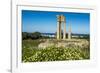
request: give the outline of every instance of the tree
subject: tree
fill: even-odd
[[[41,38],[41,33],[39,32],[35,32],[31,34],[31,39],[37,39]]]
[[[22,32],[22,38],[23,40],[28,38],[28,35],[27,37],[28,33],[26,32]]]
[[[23,41],[25,39],[37,39],[41,38],[41,33],[40,32],[36,32],[32,33],[22,32],[22,37]]]

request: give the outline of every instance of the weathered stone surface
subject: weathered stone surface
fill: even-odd
[[[59,41],[55,40],[47,40],[46,42],[42,43],[41,42],[38,46],[38,48],[45,48],[53,46],[56,47],[63,47],[67,48],[71,47],[76,48],[74,47],[84,48],[88,48],[89,46],[89,41],[85,40],[80,39],[82,40],[78,39],[72,39],[70,40],[63,40]]]

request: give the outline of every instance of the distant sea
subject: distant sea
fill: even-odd
[[[75,33],[70,34],[73,36],[90,36],[90,34],[83,34]],[[40,33],[43,35],[57,35],[54,33]]]

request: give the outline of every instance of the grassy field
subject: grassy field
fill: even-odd
[[[84,44],[80,46],[78,45],[77,45],[76,44],[78,43],[74,42],[76,43],[75,45],[76,45],[76,46],[72,45],[74,44],[71,45],[72,44],[66,45],[69,47],[64,46],[66,47],[62,46],[60,46],[58,47],[54,45],[59,45],[55,43],[59,43],[57,42],[59,41],[53,41],[55,44],[44,48],[39,48],[39,46],[38,48],[39,44],[44,43],[42,44],[46,43],[47,45],[47,42],[44,42],[47,40],[43,40],[39,39],[37,40],[23,40],[22,43],[22,62],[39,62],[52,61],[56,61],[71,60],[83,60],[90,59],[90,51],[89,44],[88,46],[87,44],[87,43],[84,45]],[[64,40],[64,45],[65,43],[69,43],[69,42],[74,43],[71,41],[66,41],[68,42],[65,41]],[[62,42],[60,44],[63,45],[61,44],[63,41],[60,41],[58,42]],[[82,42],[84,41],[82,40],[81,40]],[[86,45],[87,45],[86,47],[85,45]]]

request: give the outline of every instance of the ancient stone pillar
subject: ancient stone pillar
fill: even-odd
[[[66,26],[65,17],[62,15],[57,15],[57,39],[62,39],[62,34],[60,33],[62,33],[61,29],[62,31],[61,26],[64,25],[63,34],[63,39],[66,39]]]
[[[60,15],[57,15],[57,39],[61,39],[61,22],[60,19],[61,21]]]
[[[68,39],[71,39],[71,25],[69,25],[68,37]]]
[[[61,23],[57,22],[57,39],[61,39]]]
[[[64,20],[64,26],[63,35],[63,39],[66,39],[66,22]]]

